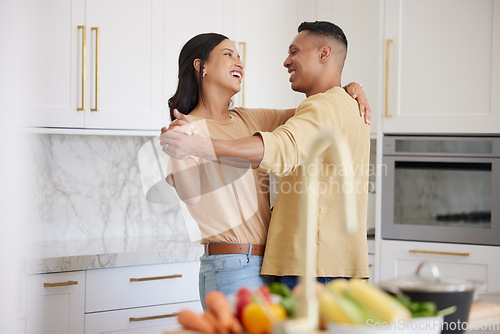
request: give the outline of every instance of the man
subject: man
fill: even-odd
[[[261,275],[280,276],[282,281],[292,287],[296,284],[297,276],[302,274],[298,262],[305,250],[301,244],[299,213],[302,196],[307,192],[304,188],[306,171],[303,165],[308,155],[311,144],[320,130],[325,129],[344,137],[352,154],[354,166],[350,166],[355,173],[355,184],[350,186],[350,191],[356,191],[359,229],[354,235],[347,234],[338,209],[345,188],[337,182],[344,166],[338,166],[326,144],[320,156],[319,181],[320,186],[319,203],[317,274],[320,281],[325,282],[338,277],[368,277],[366,233],[366,217],[369,147],[369,128],[358,115],[356,101],[349,96],[341,86],[341,75],[347,52],[347,40],[342,30],[330,22],[304,22],[299,26],[298,33],[289,47],[289,54],[284,63],[290,74],[289,80],[293,90],[305,93],[307,98],[299,105],[294,116],[272,132],[258,132],[253,136],[230,141],[218,140],[204,141],[192,136],[188,139],[181,132],[169,131],[162,135],[162,142],[170,145],[164,150],[171,155],[178,158],[194,155],[202,156],[211,151],[218,157],[233,157],[247,159],[253,168],[280,176],[280,184],[270,224]]]

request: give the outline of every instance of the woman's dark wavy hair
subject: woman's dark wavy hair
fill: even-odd
[[[170,112],[171,121],[175,120],[172,110],[177,109],[182,113],[186,115],[190,113],[198,104],[199,96],[204,100],[203,85],[203,69],[205,61],[209,58],[210,52],[227,37],[223,35],[215,33],[204,33],[191,38],[184,46],[181,51],[179,57],[178,85],[175,93],[168,101]],[[199,75],[198,77],[199,85],[196,78],[196,72],[193,63],[195,59],[201,59]]]

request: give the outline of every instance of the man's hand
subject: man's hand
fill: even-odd
[[[216,160],[214,149],[210,138],[201,137],[196,133],[192,132],[192,126],[189,124],[182,126],[177,126],[170,130],[164,131],[160,136],[160,144],[163,148],[163,151],[173,158],[181,159],[192,156],[197,156],[209,160]]]
[[[161,129],[161,133],[185,126],[186,125],[190,124],[190,123],[187,119],[184,114],[180,113],[176,108],[173,112],[176,119],[170,123],[170,124],[167,130],[166,126]],[[197,134],[197,131],[192,127],[184,127],[183,129],[185,134]]]
[[[352,82],[347,85],[344,88],[348,94],[352,97],[357,100],[359,107],[360,114],[364,119],[366,124],[371,124],[371,117],[372,111],[364,91],[360,83]]]

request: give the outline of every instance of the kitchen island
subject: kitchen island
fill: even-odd
[[[182,309],[190,309],[196,312],[202,311],[199,299],[198,286],[199,259],[203,252],[203,248],[198,241],[173,240],[166,235],[149,237],[90,239],[40,242],[28,245],[26,255],[20,268],[22,277],[19,281],[21,285],[22,308],[16,316],[21,333],[37,333],[64,334],[70,333],[95,334],[114,332],[161,333],[166,330],[174,330],[179,328],[175,315]]]

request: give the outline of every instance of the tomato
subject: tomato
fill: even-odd
[[[236,315],[240,323],[242,320],[242,312],[245,306],[249,304],[250,303],[252,298],[252,294],[249,289],[245,288],[247,287],[242,287],[237,293]]]

